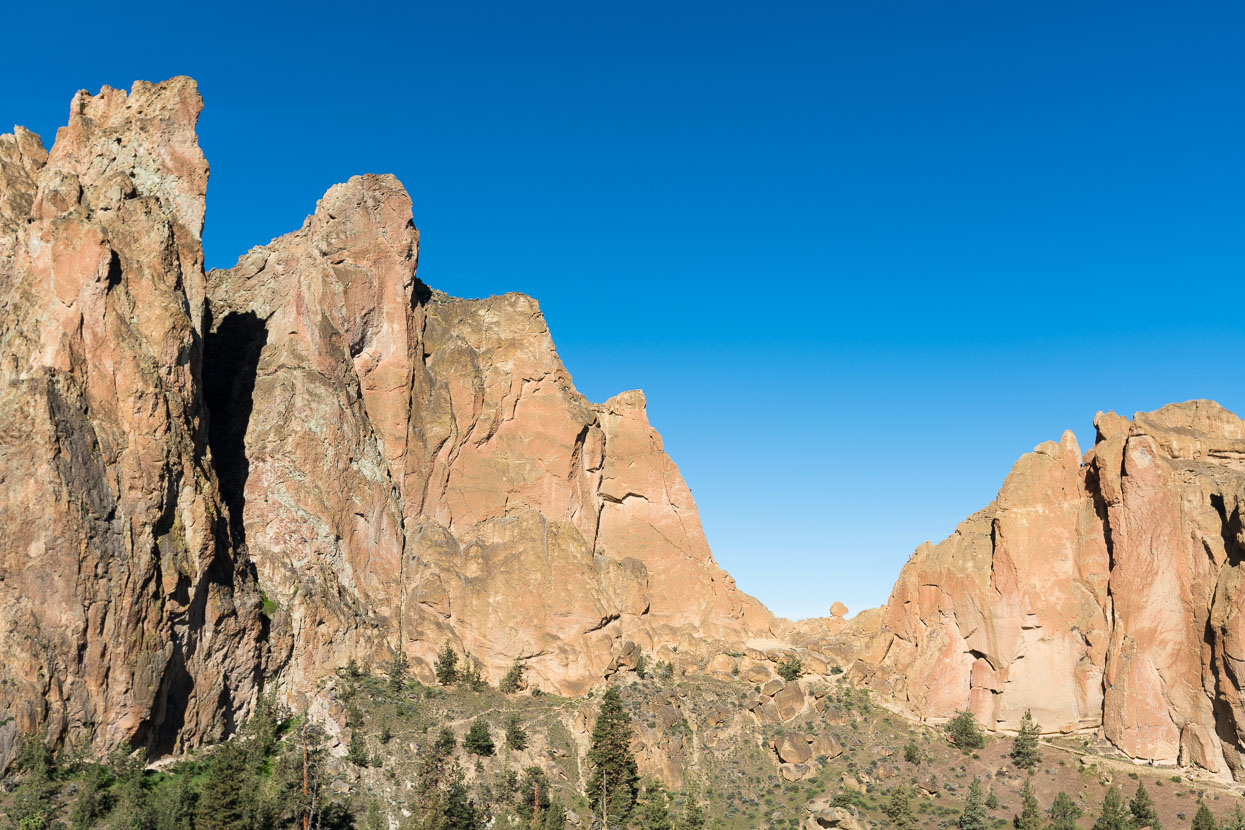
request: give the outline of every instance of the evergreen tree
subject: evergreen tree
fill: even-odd
[[[904,748],[904,760],[914,765],[920,765],[924,759],[924,754],[918,744],[913,740],[909,740]]]
[[[638,810],[641,830],[673,830],[674,825],[669,813],[668,797],[664,787],[660,781],[651,777],[645,784],[644,791]]]
[[[524,664],[519,658],[515,658],[510,667],[499,683],[498,687],[500,691],[506,694],[512,694],[516,692],[522,687],[523,675],[525,668]]]
[[[1101,810],[1093,826],[1093,830],[1128,830],[1129,822],[1129,815],[1117,787],[1111,786],[1106,793]]]
[[[451,685],[458,681],[458,656],[447,639],[435,662],[435,672],[438,682],[442,685]]]
[[[361,729],[356,725],[352,730],[351,737],[348,744],[346,758],[351,763],[357,766],[364,767],[369,766],[369,758],[367,752],[366,742],[363,736]]]
[[[88,830],[95,826],[96,820],[103,816],[109,809],[109,794],[107,790],[109,779],[108,769],[104,765],[96,763],[87,763],[80,774],[80,789],[71,808],[69,822],[71,830]]]
[[[1200,800],[1198,809],[1192,821],[1191,826],[1192,830],[1219,830],[1218,824],[1215,818],[1205,803]]]
[[[998,809],[1000,805],[999,799],[992,786],[988,791],[986,799],[986,805],[988,809],[993,810]]]
[[[115,772],[117,797],[115,805],[109,817],[108,826],[112,830],[154,830],[155,821],[149,805],[145,777],[144,762],[136,754],[118,761]]]
[[[1013,821],[1015,830],[1042,830],[1043,825],[1042,812],[1030,781],[1026,779],[1021,794],[1021,812]]]
[[[966,754],[972,750],[984,747],[985,743],[984,735],[971,713],[962,710],[948,725],[947,732],[949,741]]]
[[[1230,817],[1223,822],[1221,826],[1222,830],[1245,830],[1245,812],[1243,812],[1239,803],[1234,808],[1233,812]]]
[[[388,667],[388,684],[390,692],[394,694],[400,693],[405,682],[406,666],[407,666],[405,654],[400,648],[396,649]]]
[[[1038,750],[1038,741],[1040,733],[1040,726],[1034,722],[1030,711],[1026,710],[1022,718],[1019,732],[1015,738],[1010,756],[1014,764],[1019,768],[1028,770],[1032,772],[1040,762],[1041,758]]]
[[[891,824],[899,830],[914,830],[919,825],[911,805],[909,789],[905,784],[892,789],[884,807],[884,811]]]
[[[451,783],[445,799],[444,816],[445,822],[443,826],[446,830],[477,830],[482,825],[475,805],[461,780],[456,780]]]
[[[524,772],[524,776],[514,789],[517,803],[517,811],[526,820],[531,820],[539,811],[543,822],[543,813],[551,807],[551,788],[544,770],[537,766],[528,766]]]
[[[42,830],[53,827],[54,804],[59,788],[56,778],[56,763],[42,733],[28,736],[15,763],[16,768],[25,773],[25,778],[15,793],[9,809],[8,815],[13,827],[19,830]]]
[[[232,741],[221,746],[208,766],[208,771],[197,806],[195,826],[199,830],[247,830],[252,827],[254,807],[250,797],[254,790],[250,784],[245,756],[238,742]]]
[[[505,738],[507,747],[516,751],[521,751],[526,748],[528,741],[528,736],[521,724],[517,715],[511,715],[507,721]]]
[[[544,815],[542,830],[564,830],[566,825],[566,811],[560,801],[555,799],[552,802],[549,808]]]
[[[638,775],[636,761],[631,751],[632,726],[616,687],[610,687],[603,696],[593,732],[588,758],[591,770],[585,790],[590,810],[608,826],[621,825],[625,822],[635,804],[638,790]]]
[[[706,818],[701,804],[699,788],[694,780],[689,780],[684,789],[684,802],[677,825],[677,830],[702,830],[706,825]]]
[[[794,654],[788,654],[779,664],[777,670],[779,675],[785,680],[789,682],[794,681],[802,675],[803,671],[803,667],[802,662],[798,656]]]
[[[472,754],[483,757],[494,755],[495,746],[487,723],[481,719],[474,719],[463,741],[464,750]]]
[[[1076,830],[1078,820],[1083,813],[1082,809],[1065,792],[1058,792],[1047,811],[1049,819],[1047,830]]]
[[[155,830],[193,830],[195,826],[195,817],[198,794],[194,785],[192,771],[195,765],[183,763],[174,768],[171,774],[158,783],[151,795],[151,806],[155,821]]]
[[[1136,830],[1143,828],[1151,828],[1151,830],[1163,830],[1162,826],[1153,801],[1146,790],[1143,783],[1139,782],[1135,795],[1129,802],[1128,806],[1131,817],[1130,826]]]
[[[958,827],[962,830],[986,830],[989,820],[980,778],[975,777],[969,788],[965,801],[963,811],[958,820]]]

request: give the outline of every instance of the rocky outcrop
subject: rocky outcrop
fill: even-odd
[[[427,289],[415,277],[418,241],[407,194],[393,177],[365,175],[331,189],[301,229],[245,255],[234,268],[209,274],[212,327],[207,343],[247,355],[224,363],[237,371],[212,386],[236,422],[213,429],[213,450],[232,462],[225,483],[237,523],[237,542],[245,546],[268,596],[284,609],[294,647],[284,676],[303,688],[353,655],[381,664],[398,648],[422,679],[430,680],[432,658],[445,640],[479,660],[486,676],[496,680],[518,658],[537,686],[576,694],[615,669],[633,666],[639,654],[690,637],[740,641],[771,623],[767,610],[741,592],[711,558],[690,492],[646,419],[642,392],[625,392],[597,406],[573,389],[536,302],[520,294],[464,301]]]
[[[1240,508],[1245,497],[1245,422],[1210,401],[1191,401],[1126,419],[1108,412],[1096,417],[1097,443],[1082,459],[1073,435],[1040,446],[1017,462],[992,505],[964,521],[942,544],[921,546],[905,567],[893,591],[871,654],[854,671],[922,717],[944,718],[966,708],[991,728],[1014,729],[1027,708],[1048,731],[1096,728],[1130,756],[1167,763],[1195,763],[1209,769],[1242,774],[1241,639],[1239,571],[1244,544]]]
[[[735,644],[769,630],[771,615],[714,564],[686,485],[647,420],[640,391],[594,405],[574,390],[535,301],[519,294],[464,301],[428,289],[416,277],[418,241],[408,196],[392,176],[362,176],[332,188],[300,229],[249,253],[232,269],[204,274],[201,240],[208,169],[193,130],[202,104],[193,81],[183,78],[77,97],[50,154],[28,130],[0,137],[0,547],[0,767],[8,762],[17,734],[45,727],[51,740],[87,740],[100,749],[142,745],[153,755],[216,738],[232,729],[268,677],[296,704],[350,658],[380,668],[400,653],[420,678],[431,680],[430,658],[445,640],[475,657],[492,680],[521,659],[532,684],[571,694],[637,662],[642,652],[672,654],[682,642],[715,637]]]
[[[80,92],[50,154],[27,130],[0,138],[0,520],[0,648],[0,764],[8,763],[16,734],[44,727],[52,739],[85,737],[103,748],[134,744],[158,753],[221,735],[253,696],[262,675],[264,627],[258,591],[228,544],[226,521],[207,454],[207,416],[199,390],[205,286],[200,240],[208,168],[193,134],[201,103],[193,82],[181,78],[158,86],[138,83],[130,94],[107,88],[95,97]]]

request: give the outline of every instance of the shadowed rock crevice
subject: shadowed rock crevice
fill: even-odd
[[[264,322],[253,311],[241,313],[229,313],[217,325],[211,326],[205,341],[203,372],[204,399],[209,412],[209,445],[223,500],[229,511],[232,542],[237,548],[245,544],[243,514],[249,466],[245,448],[245,439],[253,409],[253,396],[260,355],[269,338]]]

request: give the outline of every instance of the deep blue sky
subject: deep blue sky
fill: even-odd
[[[1072,427],[1087,448],[1096,410],[1134,411],[1204,396],[1244,413],[1242,279],[1245,274],[1245,6],[1239,3],[1002,3],[998,2],[588,3],[203,4],[24,4],[6,11],[6,68],[0,81],[0,125],[22,123],[51,139],[75,90],[192,74],[206,99],[200,137],[212,167],[205,246],[209,266],[230,265],[244,250],[298,226],[327,187],[359,172],[395,172],[411,191],[422,236],[421,278],[460,297],[522,290],[539,298],[576,385],[594,401],[635,386],[647,391],[650,415],[693,489],[715,554],[744,587],[784,615],[818,615],[836,598],[855,609],[883,602],[902,563],[920,541],[945,537],[960,519],[989,502],[1016,456]]]

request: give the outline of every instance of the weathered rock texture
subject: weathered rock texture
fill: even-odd
[[[248,702],[262,673],[264,627],[257,592],[228,545],[226,521],[207,456],[206,413],[199,390],[205,285],[200,244],[208,169],[193,132],[201,104],[193,81],[178,79],[159,86],[138,83],[130,94],[106,88],[95,98],[80,92],[50,154],[24,129],[0,138],[0,528],[0,747],[0,762],[8,762],[16,734],[44,726],[52,738],[84,735],[105,747],[132,743],[159,752],[218,736]]]
[[[1211,401],[1191,401],[1126,419],[1109,412],[1096,417],[1097,443],[1082,459],[1073,435],[1040,446],[1017,462],[992,505],[965,520],[948,540],[919,548],[905,567],[891,595],[873,652],[856,670],[921,716],[940,718],[966,708],[991,728],[1014,729],[1027,708],[1048,731],[1101,727],[1106,737],[1132,757],[1186,763],[1243,776],[1241,749],[1245,744],[1245,710],[1240,693],[1245,644],[1238,587],[1245,542],[1241,518],[1245,494],[1245,422]]]
[[[698,637],[738,642],[767,631],[773,619],[712,561],[689,490],[645,417],[643,394],[629,391],[597,406],[576,393],[534,300],[520,295],[461,301],[426,289],[415,276],[418,244],[409,198],[392,176],[363,176],[332,188],[300,230],[250,252],[233,269],[204,274],[201,243],[208,169],[193,132],[202,103],[192,80],[78,95],[50,154],[28,130],[0,137],[0,584],[0,767],[11,757],[15,735],[46,726],[51,739],[89,740],[102,749],[135,744],[157,754],[226,733],[270,677],[296,698],[351,658],[381,669],[398,650],[425,680],[433,654],[445,639],[475,656],[491,679],[521,658],[532,681],[547,689],[574,693],[650,652]]]
[[[689,637],[740,641],[770,624],[769,612],[741,592],[711,558],[690,492],[645,417],[643,394],[629,391],[595,406],[574,390],[535,302],[522,294],[463,301],[426,289],[415,277],[418,240],[407,194],[392,176],[364,176],[331,189],[301,229],[245,255],[234,269],[209,274],[212,348],[246,356],[223,363],[238,372],[209,383],[210,397],[235,420],[213,422],[213,450],[230,468],[222,478],[243,541],[268,596],[285,608],[294,637],[287,675],[306,682],[362,653],[380,666],[399,647],[422,678],[430,680],[432,658],[445,639],[479,659],[486,676],[496,679],[518,658],[540,686],[574,694],[645,651]]]

